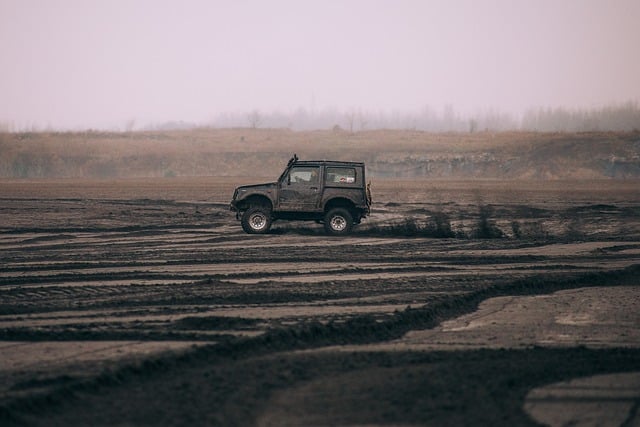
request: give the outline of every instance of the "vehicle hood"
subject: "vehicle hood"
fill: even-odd
[[[249,193],[263,193],[273,189],[278,185],[274,182],[269,182],[271,183],[256,184],[240,186],[235,189],[233,197],[233,201],[240,197],[244,194]]]
[[[256,184],[246,185],[237,187],[235,191],[248,190],[254,191],[259,190],[264,190],[273,188],[277,187],[275,182],[269,182],[271,183]]]

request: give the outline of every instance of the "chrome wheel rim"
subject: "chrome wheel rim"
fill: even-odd
[[[344,217],[340,216],[334,216],[330,221],[331,228],[336,231],[342,231],[346,228],[347,224],[347,223]]]
[[[267,222],[266,217],[262,214],[260,214],[256,213],[251,216],[249,222],[250,226],[255,230],[261,230],[265,227]]]

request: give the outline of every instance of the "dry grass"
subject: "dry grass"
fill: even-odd
[[[560,176],[569,177],[640,176],[638,152],[639,133],[608,132],[604,133],[541,133],[529,132],[433,133],[404,130],[376,130],[353,133],[342,131],[316,131],[296,132],[286,129],[194,129],[190,130],[115,133],[111,132],[39,133],[0,133],[0,176],[21,178],[52,177],[96,177],[101,178],[136,177],[276,175],[294,151],[303,159],[327,159],[364,161],[369,164],[371,176],[440,176],[450,178],[470,176],[475,178],[488,177],[556,178]]]

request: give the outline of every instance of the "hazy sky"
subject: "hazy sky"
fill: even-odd
[[[121,126],[134,118],[138,124],[176,120],[204,123],[221,113],[256,110],[289,112],[297,108],[361,108],[373,111],[418,110],[428,105],[437,110],[448,104],[463,113],[492,108],[515,115],[530,107],[593,108],[640,99],[640,0],[202,0],[0,0],[0,122],[65,128]]]

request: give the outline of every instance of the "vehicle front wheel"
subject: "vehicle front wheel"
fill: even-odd
[[[327,212],[324,219],[324,225],[326,233],[333,235],[344,235],[349,234],[353,226],[353,218],[349,210],[342,208],[334,208]]]
[[[242,229],[249,234],[263,234],[268,232],[271,226],[272,221],[271,217],[271,213],[269,209],[261,206],[251,208],[244,212],[241,219]]]

